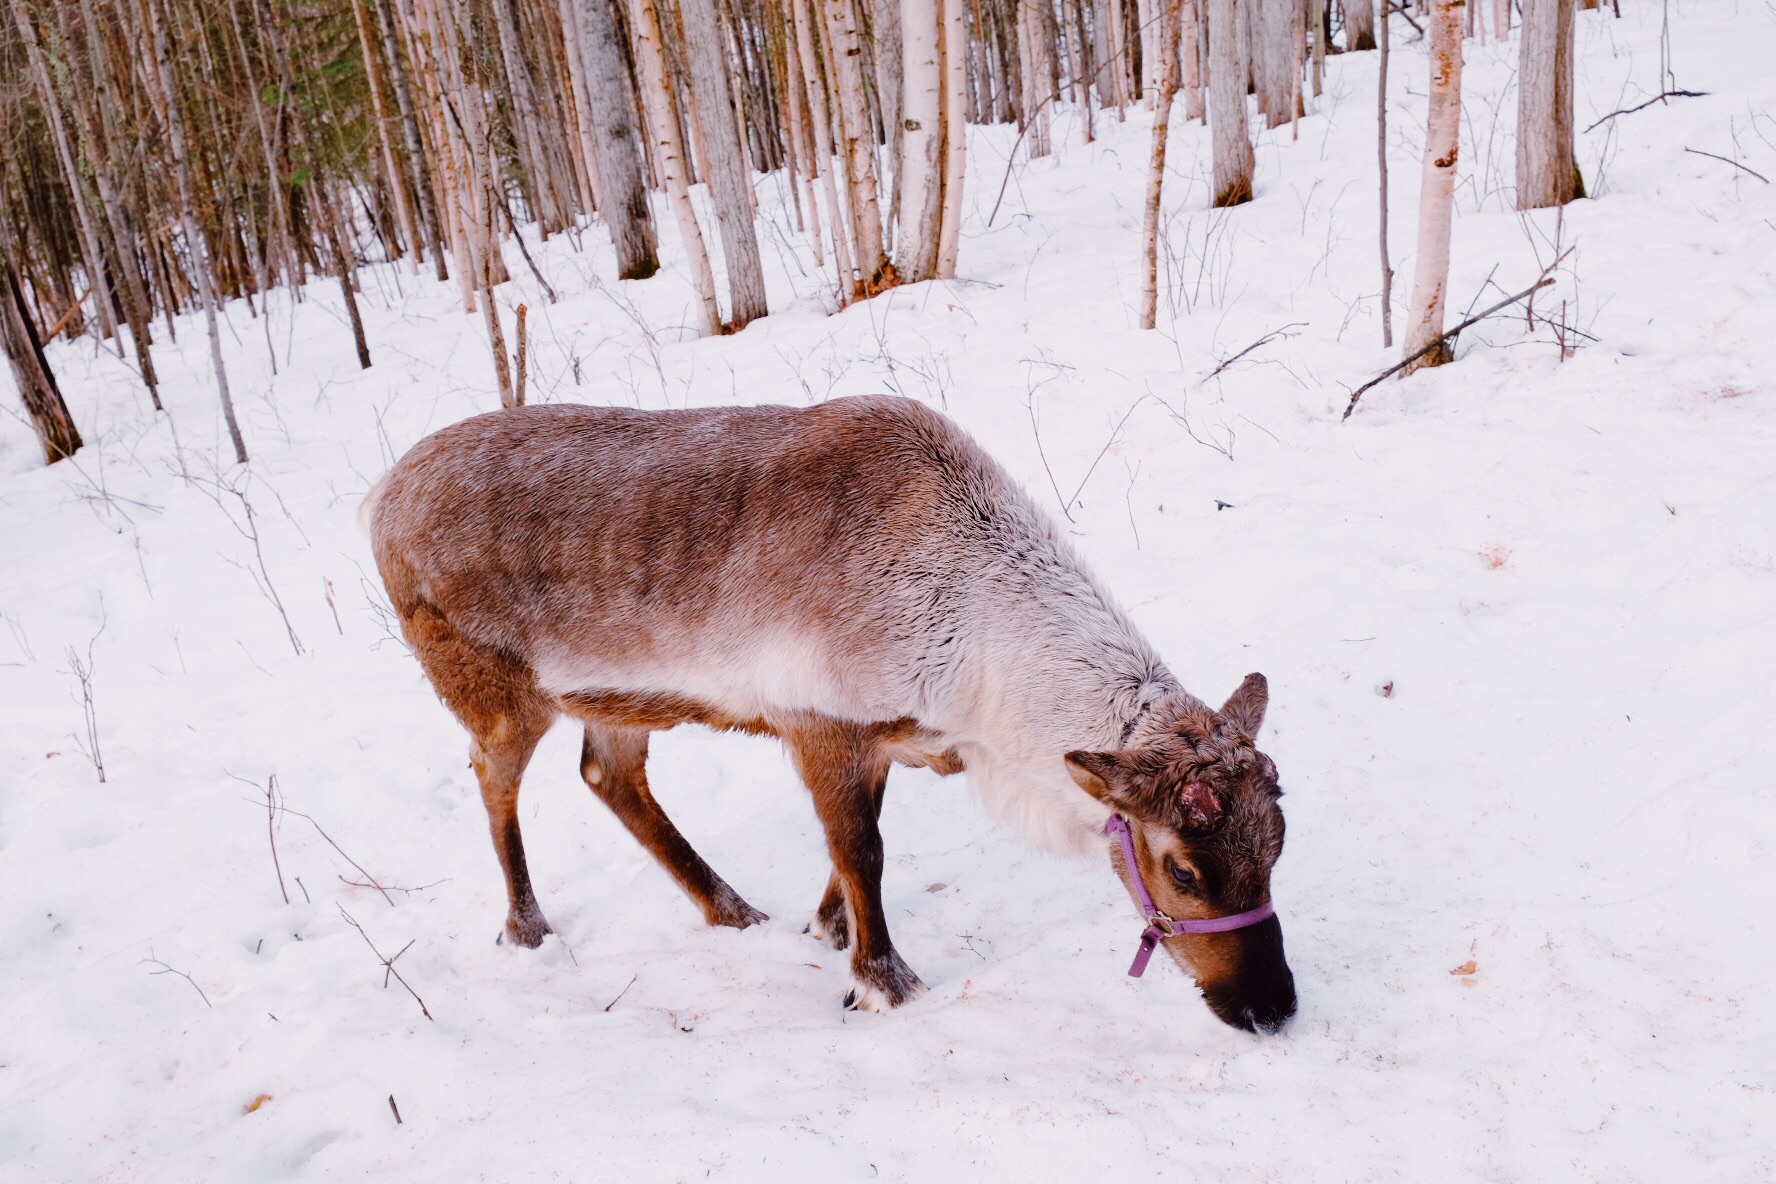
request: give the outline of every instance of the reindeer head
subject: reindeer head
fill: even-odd
[[[1158,704],[1130,747],[1114,752],[1073,751],[1064,757],[1075,782],[1128,823],[1137,868],[1128,867],[1119,841],[1111,844],[1111,862],[1139,908],[1142,901],[1131,872],[1136,870],[1163,918],[1178,921],[1224,918],[1268,903],[1270,874],[1283,846],[1284,826],[1275,764],[1253,744],[1267,705],[1267,683],[1261,674],[1250,674],[1217,713],[1190,699]],[[1296,1012],[1296,995],[1277,917],[1223,932],[1179,934],[1161,943],[1185,972],[1195,976],[1211,1009],[1226,1023],[1249,1030],[1277,1030]]]

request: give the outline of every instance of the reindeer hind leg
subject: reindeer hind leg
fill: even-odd
[[[751,906],[702,859],[664,812],[647,787],[645,765],[650,734],[647,728],[617,725],[583,717],[586,724],[580,772],[589,787],[702,910],[708,924],[743,929],[769,918]]]

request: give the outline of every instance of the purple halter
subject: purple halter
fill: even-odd
[[[1187,933],[1220,933],[1251,926],[1274,915],[1273,906],[1268,902],[1240,913],[1214,918],[1174,920],[1159,911],[1142,879],[1136,859],[1130,827],[1122,816],[1112,813],[1104,824],[1104,833],[1117,836],[1120,840],[1124,862],[1148,923],[1140,938],[1140,945],[1128,972],[1130,977],[1142,977],[1153,952],[1161,940]]]

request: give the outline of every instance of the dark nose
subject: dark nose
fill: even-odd
[[[1239,973],[1233,982],[1225,985],[1217,984],[1205,990],[1205,998],[1213,1012],[1225,1023],[1242,1030],[1270,1033],[1278,1032],[1297,1010],[1297,996],[1292,974],[1284,957],[1280,923],[1273,917],[1242,932]]]

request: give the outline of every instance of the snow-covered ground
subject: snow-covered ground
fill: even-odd
[[[711,929],[577,779],[577,737],[564,723],[534,759],[521,809],[540,900],[560,935],[534,953],[495,946],[505,897],[460,732],[395,639],[354,513],[367,484],[423,433],[498,404],[478,319],[462,315],[453,289],[381,268],[365,278],[374,369],[360,374],[328,283],[270,301],[269,324],[230,307],[227,359],[254,461],[229,466],[198,318],[157,351],[171,417],[153,417],[122,364],[84,344],[51,351],[88,448],[46,471],[23,424],[0,420],[0,1176],[10,1181],[1136,1179],[1758,1180],[1776,1177],[1776,743],[1776,188],[1690,147],[1776,174],[1776,12],[1764,3],[1684,0],[1670,20],[1675,84],[1712,93],[1631,114],[1579,137],[1592,200],[1525,218],[1511,211],[1514,46],[1470,46],[1450,319],[1526,285],[1559,248],[1577,248],[1537,304],[1585,334],[1564,362],[1550,330],[1501,317],[1462,337],[1459,364],[1374,389],[1342,425],[1347,391],[1396,359],[1379,341],[1372,53],[1330,60],[1325,95],[1299,127],[1261,135],[1258,201],[1236,212],[1205,212],[1206,133],[1175,123],[1160,332],[1134,328],[1146,120],[1102,118],[1089,146],[1068,118],[1057,158],[1005,171],[1008,130],[976,132],[960,281],[909,287],[834,316],[775,182],[762,179],[774,313],[731,339],[687,340],[683,272],[618,285],[600,230],[532,248],[562,300],[548,305],[514,253],[512,293],[532,315],[532,399],[675,407],[899,391],[946,409],[1056,510],[1071,493],[1072,534],[1190,688],[1217,702],[1251,669],[1272,680],[1267,747],[1282,769],[1291,841],[1274,880],[1302,1009],[1283,1035],[1262,1039],[1223,1027],[1163,958],[1142,981],[1123,974],[1140,924],[1107,867],[1038,856],[985,817],[961,780],[897,770],[888,792],[886,901],[897,944],[932,992],[883,1018],[842,1012],[846,960],[801,934],[828,872],[814,814],[775,744],[685,729],[655,740],[657,795],[709,861],[772,920],[746,933]],[[1660,90],[1657,5],[1580,14],[1579,126]],[[1400,40],[1391,113],[1397,317],[1410,285],[1425,72],[1423,44]],[[87,760],[74,660],[89,657],[104,783]],[[284,814],[271,855],[264,790],[274,775]],[[395,963],[432,1016],[386,974],[365,938]]]

